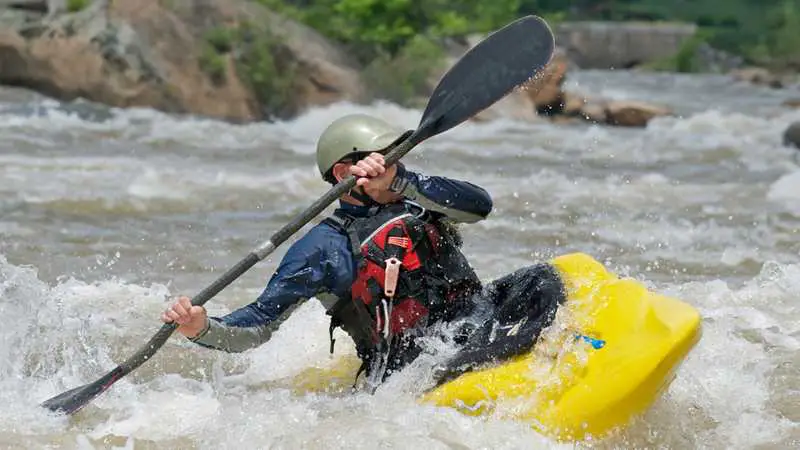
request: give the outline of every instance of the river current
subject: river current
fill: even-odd
[[[168,115],[147,109],[117,110],[79,102],[63,104],[23,91],[3,88],[0,99],[0,448],[237,449],[329,448],[466,449],[574,448],[550,441],[523,424],[497,417],[478,419],[415,402],[419,387],[413,367],[391,384],[373,395],[296,395],[278,382],[309,367],[329,364],[326,315],[317,301],[306,302],[267,345],[235,356],[204,349],[174,335],[154,359],[118,383],[79,414],[70,418],[50,416],[37,404],[57,393],[95,380],[140,347],[160,325],[158,317],[172,295],[196,293],[328,189],[316,173],[313,155],[315,138],[332,119],[350,112],[368,112],[413,129],[422,112],[384,103],[367,106],[336,104],[285,122],[242,125]],[[410,169],[469,180],[488,189],[496,205],[489,219],[463,228],[466,252],[482,279],[489,280],[525,265],[577,250],[589,253],[615,272],[694,305],[703,315],[704,335],[661,400],[622,434],[604,441],[580,443],[577,447],[634,448],[782,449],[800,447],[800,173],[792,150],[781,146],[781,133],[790,122],[800,120],[800,111],[780,108],[781,100],[798,96],[798,90],[774,90],[735,83],[725,77],[597,71],[571,72],[567,88],[592,95],[657,102],[673,107],[677,116],[655,119],[643,130],[583,124],[522,123],[505,120],[464,124],[423,144],[404,159]],[[296,235],[207,304],[211,314],[224,314],[255,299]]]

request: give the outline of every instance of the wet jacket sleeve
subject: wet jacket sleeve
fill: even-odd
[[[230,352],[241,352],[257,346],[267,341],[282,322],[304,301],[322,292],[336,292],[349,287],[344,285],[349,274],[343,272],[350,267],[346,264],[336,264],[339,258],[336,239],[331,240],[331,236],[321,236],[319,232],[310,232],[289,249],[265,289],[256,301],[220,318],[210,318],[205,329],[196,337],[190,340],[202,346]]]
[[[399,163],[397,175],[391,186],[392,190],[400,193],[410,200],[414,201],[429,210],[435,211],[445,215],[457,222],[473,223],[485,219],[491,211],[493,206],[491,197],[484,189],[469,182],[438,176],[427,176],[407,169]]]

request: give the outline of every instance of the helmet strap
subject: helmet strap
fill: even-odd
[[[371,207],[379,204],[373,199],[365,193],[358,191],[355,187],[349,191],[348,195],[361,202],[366,206]]]

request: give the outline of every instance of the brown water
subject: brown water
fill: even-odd
[[[286,123],[237,126],[140,110],[119,111],[83,104],[62,105],[21,91],[3,90],[0,99],[0,448],[260,449],[265,448],[560,448],[522,424],[498,418],[478,419],[414,403],[419,373],[412,368],[374,396],[294,396],[287,389],[265,387],[269,382],[327,362],[327,320],[317,302],[307,302],[269,344],[237,356],[200,349],[175,336],[151,362],[120,382],[76,417],[51,418],[36,404],[62,391],[94,380],[141,346],[159,326],[157,318],[169,295],[197,292],[327,190],[314,172],[313,141],[330,120],[349,112],[368,111],[413,129],[421,113],[382,103],[367,108],[336,104]],[[790,150],[780,146],[780,134],[800,113],[776,106],[799,91],[775,91],[732,83],[723,77],[632,74],[627,72],[583,72],[571,75],[570,88],[595,94],[662,102],[674,107],[681,116],[654,120],[647,129],[620,129],[583,125],[524,124],[507,121],[463,125],[413,151],[405,161],[413,169],[470,180],[487,188],[495,200],[492,217],[465,229],[466,250],[481,276],[487,280],[529,263],[572,251],[588,252],[614,270],[695,305],[704,316],[704,337],[661,402],[622,435],[586,446],[637,448],[797,448],[800,444],[800,201],[800,171]],[[285,250],[286,244],[208,304],[211,313],[223,314],[255,299]]]

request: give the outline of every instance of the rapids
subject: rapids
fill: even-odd
[[[290,122],[234,126],[216,121],[168,115],[146,109],[118,110],[77,102],[62,104],[24,91],[2,89],[0,99],[0,449],[64,449],[336,448],[461,449],[574,448],[549,441],[524,425],[499,418],[478,419],[415,403],[424,369],[411,366],[374,395],[294,395],[279,381],[308,367],[329,365],[326,316],[317,301],[306,302],[266,346],[234,356],[202,349],[175,335],[155,357],[72,418],[49,416],[37,403],[68,389],[94,380],[142,345],[159,326],[158,317],[172,294],[197,292],[328,189],[316,174],[313,157],[314,139],[331,120],[347,112],[367,111],[413,129],[421,113],[381,102],[368,107],[340,104],[314,110]],[[614,98],[661,102],[674,108],[679,116],[656,119],[645,129],[503,121],[464,124],[412,151],[404,161],[412,169],[470,180],[490,191],[496,207],[488,220],[463,228],[466,252],[486,281],[526,264],[571,251],[588,252],[617,272],[695,305],[704,316],[704,335],[666,394],[649,413],[619,436],[578,446],[604,448],[798,448],[800,439],[800,172],[790,149],[781,147],[781,133],[800,113],[776,106],[794,93],[733,83],[725,77],[587,71],[571,74],[568,89]],[[207,304],[211,314],[224,314],[255,299],[293,239]],[[339,340],[336,352],[353,352]]]

